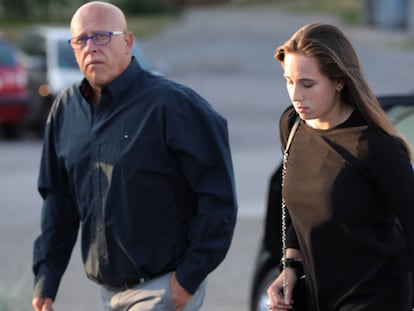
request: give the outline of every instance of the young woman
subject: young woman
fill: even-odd
[[[412,268],[414,261],[414,177],[409,146],[387,118],[363,76],[357,56],[349,40],[336,26],[317,23],[304,26],[276,51],[275,58],[281,62],[292,106],[283,113],[280,122],[280,131],[282,146],[286,145],[288,135],[296,117],[301,120],[290,147],[283,189],[283,196],[287,204],[288,222],[285,257],[286,267],[268,289],[270,310],[288,310],[294,308],[295,298],[292,293],[297,280],[296,269],[304,269],[312,303],[310,310],[329,311],[385,310],[404,311],[411,310],[413,292],[412,281]]]

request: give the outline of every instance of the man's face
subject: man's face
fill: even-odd
[[[93,88],[102,88],[113,80],[123,72],[130,62],[130,52],[132,44],[132,34],[128,33],[122,34],[112,35],[108,43],[101,45],[95,44],[92,39],[88,39],[85,46],[78,49],[74,49],[74,54],[80,69]],[[117,32],[125,30],[121,22],[117,22],[117,18],[111,18],[107,11],[97,9],[93,10],[85,10],[72,21],[71,28],[72,37],[90,36],[102,32]]]

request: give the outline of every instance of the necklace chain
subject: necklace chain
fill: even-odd
[[[282,200],[281,204],[282,232],[282,259],[286,256],[286,252],[287,246],[286,247],[287,233],[287,210],[286,203],[283,197],[283,189],[285,181],[285,177],[287,169],[288,151],[292,142],[295,133],[300,123],[300,119],[301,118],[297,117],[293,126],[290,131],[289,135],[285,149],[283,153],[282,167],[281,186],[281,194]],[[282,260],[282,268],[283,273],[282,284],[283,294],[286,293],[287,281],[287,277],[285,272],[286,266],[286,260]]]
[[[286,247],[287,249],[286,242],[287,237],[286,210],[286,204],[282,194],[281,214],[282,222],[282,257],[286,257]],[[282,174],[281,189],[283,190],[284,183],[285,179],[287,164],[288,153],[286,150],[283,155],[282,170]],[[283,291],[284,294],[286,292],[287,282],[287,278],[285,268],[286,270],[286,261],[282,260],[283,277],[282,281]]]

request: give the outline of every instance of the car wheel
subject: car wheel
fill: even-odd
[[[268,309],[267,303],[268,303],[267,289],[272,283],[278,275],[279,275],[280,271],[278,267],[275,267],[268,271],[263,277],[257,288],[257,290],[254,296],[253,309],[252,311],[267,311]]]

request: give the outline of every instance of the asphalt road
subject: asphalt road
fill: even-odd
[[[280,113],[289,103],[279,65],[273,59],[273,53],[276,47],[284,41],[299,27],[308,22],[322,21],[340,25],[355,44],[365,74],[375,93],[383,94],[408,92],[414,90],[411,74],[414,63],[414,51],[404,51],[400,47],[406,37],[402,33],[347,27],[331,16],[294,14],[268,9],[210,7],[186,11],[178,24],[155,37],[142,42],[144,49],[157,61],[168,65],[167,75],[174,80],[189,85],[203,96],[228,119],[240,210],[233,244],[227,257],[220,267],[211,275],[204,310],[211,311],[247,311],[250,285],[256,253],[261,234],[268,178],[280,159],[277,124]],[[30,270],[33,240],[38,232],[41,202],[35,188],[41,146],[39,141],[28,139],[16,142],[0,141],[0,243],[1,247],[0,266],[0,311],[19,310],[30,311],[32,276]],[[55,306],[57,311],[81,311],[100,310],[99,288],[86,279],[82,269],[78,245],[63,280]]]

